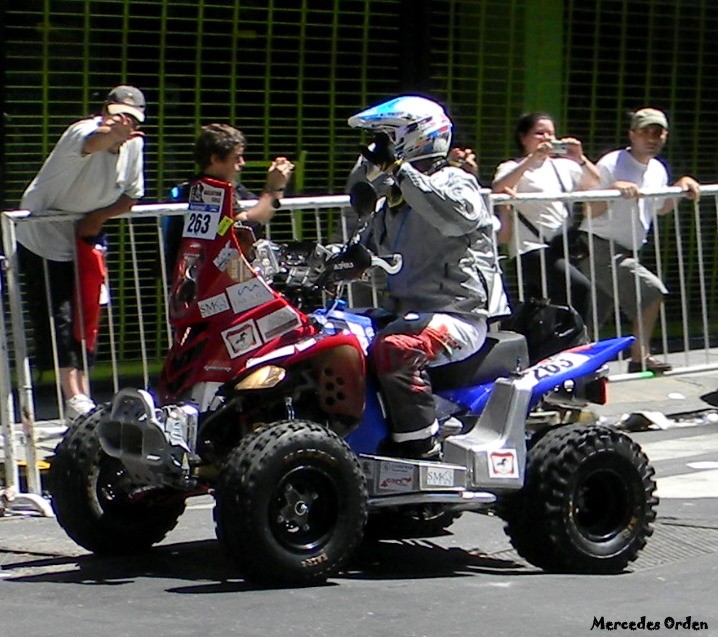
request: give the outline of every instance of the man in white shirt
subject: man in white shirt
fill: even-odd
[[[650,356],[650,340],[658,318],[661,304],[668,291],[662,281],[635,258],[635,254],[645,243],[655,215],[667,214],[673,210],[675,203],[673,198],[663,199],[642,197],[640,192],[665,188],[668,184],[667,169],[656,157],[664,147],[668,136],[668,123],[666,115],[658,109],[644,108],[632,114],[629,133],[630,147],[605,154],[597,163],[600,175],[600,189],[617,189],[624,199],[610,202],[593,203],[580,228],[593,235],[594,284],[598,293],[597,307],[612,307],[614,267],[620,307],[631,320],[636,338],[631,350],[631,360],[628,366],[629,373],[645,370],[661,373],[671,370],[671,366]],[[690,176],[682,176],[673,185],[682,188],[687,198],[694,200],[700,197],[699,183]],[[591,276],[590,259],[585,259],[579,266],[587,276]]]
[[[78,267],[78,280],[92,273],[96,283],[103,269],[101,250],[104,245],[102,226],[108,219],[127,212],[144,194],[143,157],[144,135],[140,128],[145,119],[145,99],[140,89],[123,85],[110,90],[100,114],[77,121],[68,127],[22,196],[20,207],[32,212],[31,217],[62,213],[85,213],[77,224],[70,220],[17,223],[20,262],[26,275],[29,310],[34,323],[36,363],[40,369],[52,369],[52,342],[49,329],[49,317],[53,318],[57,348],[60,381],[66,401],[65,416],[70,422],[94,408],[95,404],[89,396],[89,386],[84,370],[83,357],[91,363],[94,353],[94,338],[89,340],[78,334],[79,315],[83,317],[84,328],[96,321],[99,314],[99,284],[88,290],[82,283],[77,294],[74,255],[83,253],[95,258],[96,272],[89,273]],[[48,309],[43,259],[47,261],[48,285],[52,302]],[[86,344],[84,353],[82,345],[83,337]]]

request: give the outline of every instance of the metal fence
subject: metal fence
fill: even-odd
[[[104,391],[111,394],[127,384],[151,388],[171,339],[167,304],[169,287],[164,219],[184,214],[187,204],[136,205],[131,213],[111,222],[127,245],[122,260],[109,261],[108,283],[111,292],[101,330],[100,346],[106,351],[106,362],[89,375],[94,389],[100,375],[104,380]],[[681,201],[678,188],[643,193],[645,197],[674,197],[679,203],[676,213],[654,220],[650,243],[640,251],[640,260],[666,282],[671,293],[661,310],[656,341],[656,355],[671,359],[674,374],[718,368],[718,356],[712,351],[713,311],[718,303],[715,281],[718,266],[715,253],[705,248],[713,243],[718,221],[716,216],[718,185],[703,186],[701,202]],[[32,336],[23,307],[23,285],[17,263],[15,228],[18,223],[44,223],[55,216],[29,217],[27,211],[6,211],[0,215],[5,256],[0,292],[0,389],[3,398],[0,410],[4,446],[5,485],[18,485],[18,457],[23,454],[27,469],[27,491],[40,494],[36,423],[42,423],[42,429],[64,428],[64,409],[57,368],[51,379],[38,378],[30,353]],[[299,238],[328,242],[347,234],[345,218],[340,212],[348,206],[348,196],[292,197],[284,200],[276,222],[266,227],[266,237],[279,242]],[[522,201],[559,200],[569,204],[618,199],[617,190],[553,194],[496,195],[483,191],[489,209]],[[503,260],[507,288],[514,300],[524,300],[521,258]],[[617,304],[613,304],[612,319],[600,327],[596,325],[591,336],[595,339],[632,333]],[[130,361],[121,354],[123,335],[130,323],[136,327],[138,357]],[[149,243],[160,265],[147,271],[146,257],[138,251],[138,233],[141,228],[143,236],[153,235]],[[614,373],[610,380],[629,379],[632,375]]]
[[[664,281],[669,291],[661,308],[653,345],[655,353],[664,359],[670,356],[676,374],[715,368],[718,360],[713,352],[711,317],[718,307],[717,289],[715,283],[718,260],[713,247],[718,220],[716,216],[718,185],[703,185],[700,201],[691,202],[682,198],[681,189],[673,187],[652,191],[642,191],[643,198],[675,199],[675,213],[654,217],[648,241],[640,250],[634,250],[632,255]],[[503,195],[490,195],[491,207],[523,201],[561,201],[570,206],[618,199],[617,190],[597,190],[584,192],[564,193],[560,196],[549,194],[522,194],[513,198]],[[596,288],[592,287],[591,339],[631,334],[631,327],[617,302],[616,277],[612,271],[613,286],[612,305],[608,320],[600,325],[598,315],[599,301]],[[524,300],[523,272],[520,255],[508,270],[506,280],[516,299]],[[589,280],[595,277],[593,258],[594,245],[591,238],[592,217],[587,217],[590,273]],[[544,292],[546,288],[546,274],[544,269],[541,274]],[[570,285],[565,280],[566,297],[570,299]],[[631,214],[640,214],[636,201]],[[515,209],[512,220],[515,228],[518,221]],[[636,284],[636,290],[640,306],[640,287]],[[564,243],[568,239],[564,227]],[[610,206],[606,214],[611,216]],[[630,244],[631,237],[625,237]]]

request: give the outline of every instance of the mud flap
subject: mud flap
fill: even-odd
[[[194,458],[199,411],[193,405],[187,404],[166,406],[161,409],[156,407],[153,397],[145,390],[126,388],[117,393],[110,408],[106,409],[99,423],[97,431],[101,447],[106,454],[120,460],[136,484],[183,487],[189,486],[190,460]]]
[[[475,427],[467,434],[449,437],[444,444],[444,462],[469,467],[469,488],[484,489],[492,491],[515,490],[523,487],[526,459],[525,424],[532,392],[530,388],[518,386],[516,382],[506,379],[497,379],[490,397]]]

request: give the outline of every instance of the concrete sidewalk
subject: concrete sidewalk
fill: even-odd
[[[678,370],[664,375],[630,375],[623,373],[627,367],[625,361],[613,361],[609,365],[608,401],[606,405],[596,406],[592,410],[608,421],[631,414],[645,412],[662,415],[672,420],[689,418],[692,414],[718,412],[718,370],[686,372]],[[671,360],[674,356],[668,355],[668,361],[674,364],[685,364],[684,360]],[[706,361],[696,361],[697,365]]]

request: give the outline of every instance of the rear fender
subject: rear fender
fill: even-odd
[[[522,488],[524,480],[526,456],[525,422],[532,391],[528,388],[519,386],[519,379],[498,379],[477,424],[467,434],[448,437],[444,444],[444,462],[465,466],[468,470],[469,482],[472,488],[487,489],[494,491],[507,491]]]
[[[628,347],[635,340],[632,336],[604,340],[599,342],[578,346],[558,353],[541,361],[520,373],[516,380],[518,387],[531,390],[530,409],[536,406],[543,396],[564,382],[591,375]],[[457,389],[438,393],[441,397],[454,402],[473,414],[480,414],[488,401],[494,383],[487,383],[479,386]]]
[[[631,337],[619,337],[576,347],[561,352],[539,362],[525,371],[517,382],[520,387],[530,388],[532,392],[532,407],[545,394],[564,382],[593,374],[606,363],[614,358],[628,347],[635,339]]]

